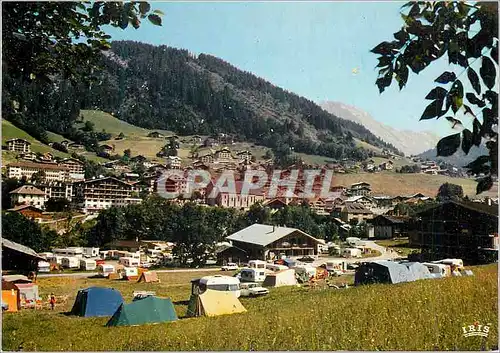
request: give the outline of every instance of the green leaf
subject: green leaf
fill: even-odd
[[[382,56],[378,58],[379,63],[378,64],[376,67],[384,67],[390,65],[392,63],[392,59],[390,57],[384,56]]]
[[[469,67],[467,74],[472,86],[477,93],[477,94],[481,94],[481,88],[478,75],[477,74],[473,69]]]
[[[401,30],[395,33],[394,34],[394,38],[399,41],[401,42],[405,42],[409,40],[409,34],[403,29],[401,29]]]
[[[442,109],[443,101],[441,100],[435,100],[427,106],[422,115],[420,119],[420,120],[424,120],[431,119],[435,117],[439,117],[443,114]]]
[[[154,14],[163,15],[165,15],[163,14],[165,13],[160,10],[157,9],[153,11]]]
[[[400,91],[406,84],[408,79],[409,71],[407,66],[406,65],[401,67],[398,73],[399,81],[399,85]]]
[[[162,22],[161,17],[155,14],[152,14],[148,16],[149,21],[155,25],[160,26],[162,25]]]
[[[466,96],[467,100],[472,104],[476,105],[482,108],[483,107],[486,105],[485,102],[484,102],[476,97],[473,93],[467,93]]]
[[[435,81],[435,82],[443,84],[446,84],[455,80],[456,80],[456,76],[454,72],[449,72],[447,71],[440,75]]]
[[[376,84],[379,89],[379,93],[383,93],[386,87],[390,86],[390,85],[392,81],[392,72],[390,69],[383,77],[379,77],[376,81]]]
[[[493,180],[491,176],[489,176],[479,179],[476,189],[476,194],[479,194],[483,192],[491,189],[493,185]]]
[[[496,74],[495,65],[491,59],[489,57],[483,56],[482,59],[482,65],[480,69],[480,74],[486,86],[490,89],[492,89],[495,84]]]
[[[465,128],[462,132],[462,149],[465,154],[468,154],[473,144],[473,136],[470,130],[466,129]]]
[[[455,114],[458,111],[463,104],[463,86],[460,80],[456,80],[451,89],[448,96],[450,100],[452,110]]]
[[[476,169],[486,163],[490,162],[490,157],[487,155],[483,155],[481,156],[480,156],[473,161],[466,165],[464,168],[471,169]]]
[[[480,146],[482,139],[481,131],[482,127],[481,124],[477,118],[476,117],[473,121],[473,144],[478,147]]]
[[[460,146],[461,139],[460,137],[460,133],[450,135],[441,139],[438,143],[437,146],[437,156],[441,156],[445,157],[453,155],[457,150]]]
[[[444,100],[444,99],[448,93],[449,92],[445,89],[441,87],[435,87],[435,88],[431,90],[425,98],[425,99],[429,100],[433,100],[437,99]]]
[[[151,7],[149,3],[147,2],[140,2],[139,9],[141,14],[143,14],[143,15],[149,12]]]
[[[387,42],[383,42],[379,44],[370,51],[373,53],[383,55],[387,55],[392,53],[391,51],[393,47],[391,43]]]
[[[447,120],[452,124],[452,127],[450,128],[454,129],[457,125],[462,126],[462,125],[461,121],[451,116],[447,116],[446,119]]]
[[[477,117],[476,116],[472,111],[470,107],[464,104],[463,106],[465,110],[465,111],[464,115],[469,114],[473,116],[473,117]]]

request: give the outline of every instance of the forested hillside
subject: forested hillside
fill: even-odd
[[[182,135],[194,134],[209,135],[220,133],[233,134],[236,139],[255,142],[285,153],[293,147],[296,152],[322,155],[335,158],[365,159],[369,153],[355,145],[354,137],[379,147],[386,148],[399,153],[392,145],[388,145],[359,124],[336,117],[326,112],[313,102],[286,91],[249,73],[242,71],[215,57],[203,54],[196,57],[186,51],[162,46],[157,47],[135,42],[113,42],[112,50],[102,55],[103,70],[95,74],[95,83],[89,87],[74,87],[63,81],[55,85],[23,86],[7,77],[4,86],[4,116],[36,135],[43,141],[43,130],[54,131],[76,141],[84,140],[86,146],[93,146],[100,136],[86,135],[74,128],[74,121],[78,119],[78,109],[96,109],[106,111],[123,120],[143,128],[170,130]],[[10,90],[22,90],[26,99],[22,102],[9,102],[8,95]]]

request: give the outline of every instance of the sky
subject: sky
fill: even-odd
[[[186,49],[195,54],[205,53],[216,56],[243,70],[248,71],[279,86],[316,102],[331,100],[355,106],[367,112],[377,120],[399,129],[420,131],[430,130],[441,136],[450,135],[451,129],[445,120],[418,121],[428,103],[424,98],[435,85],[434,81],[448,66],[446,59],[434,63],[418,75],[410,73],[408,84],[401,92],[396,84],[380,95],[375,83],[377,76],[377,55],[370,53],[371,49],[381,42],[393,39],[392,34],[400,29],[402,22],[399,12],[402,2],[174,2],[159,2],[151,1],[152,8],[164,11],[162,27],[157,27],[145,20],[139,29],[128,28],[124,30],[113,28],[108,30],[114,40],[131,40]]]

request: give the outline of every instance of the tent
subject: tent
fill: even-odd
[[[7,311],[10,312],[17,312],[19,309],[19,301],[20,301],[18,289],[13,286],[9,289],[5,288],[2,282],[2,304],[6,304],[7,306]]]
[[[38,286],[32,283],[15,283],[14,286],[18,291],[19,302],[18,306],[23,307],[34,307],[37,301],[41,299],[39,296]]]
[[[101,316],[112,316],[123,302],[123,298],[120,292],[112,288],[94,287],[88,287],[90,288],[83,289],[79,291],[73,307],[70,314],[86,317]]]
[[[263,287],[278,287],[283,286],[296,285],[297,281],[295,275],[295,270],[291,269],[287,269],[289,270],[285,270],[273,273],[268,274],[265,279],[263,283]]]
[[[404,265],[390,261],[380,260],[382,261],[377,261],[365,263],[358,267],[355,274],[355,285],[379,283],[390,283],[394,284],[398,283],[415,281],[416,279],[413,273]]]
[[[188,307],[187,316],[189,317],[204,316],[214,316],[239,313],[246,312],[246,310],[232,292],[226,291],[218,291],[209,289],[200,294],[192,294],[190,300]]]
[[[413,275],[415,278],[415,280],[426,279],[433,278],[430,273],[429,269],[424,265],[422,263],[416,262],[404,262],[406,263],[401,263],[406,266]]]
[[[136,300],[129,304],[121,304],[105,326],[135,326],[147,324],[153,324],[174,321],[178,320],[173,303],[169,298],[160,298],[152,296],[149,296],[139,300]]]
[[[156,282],[160,283],[160,281],[156,272],[152,271],[145,271],[147,272],[142,272],[137,282],[144,282],[148,283],[152,282]]]

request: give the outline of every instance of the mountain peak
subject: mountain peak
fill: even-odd
[[[340,118],[358,123],[365,127],[376,136],[380,138],[384,141],[391,144],[403,152],[408,155],[416,155],[426,151],[435,147],[440,137],[430,131],[421,131],[399,130],[378,121],[366,112],[358,108],[341,102],[329,101],[319,102],[320,107],[326,111]]]

